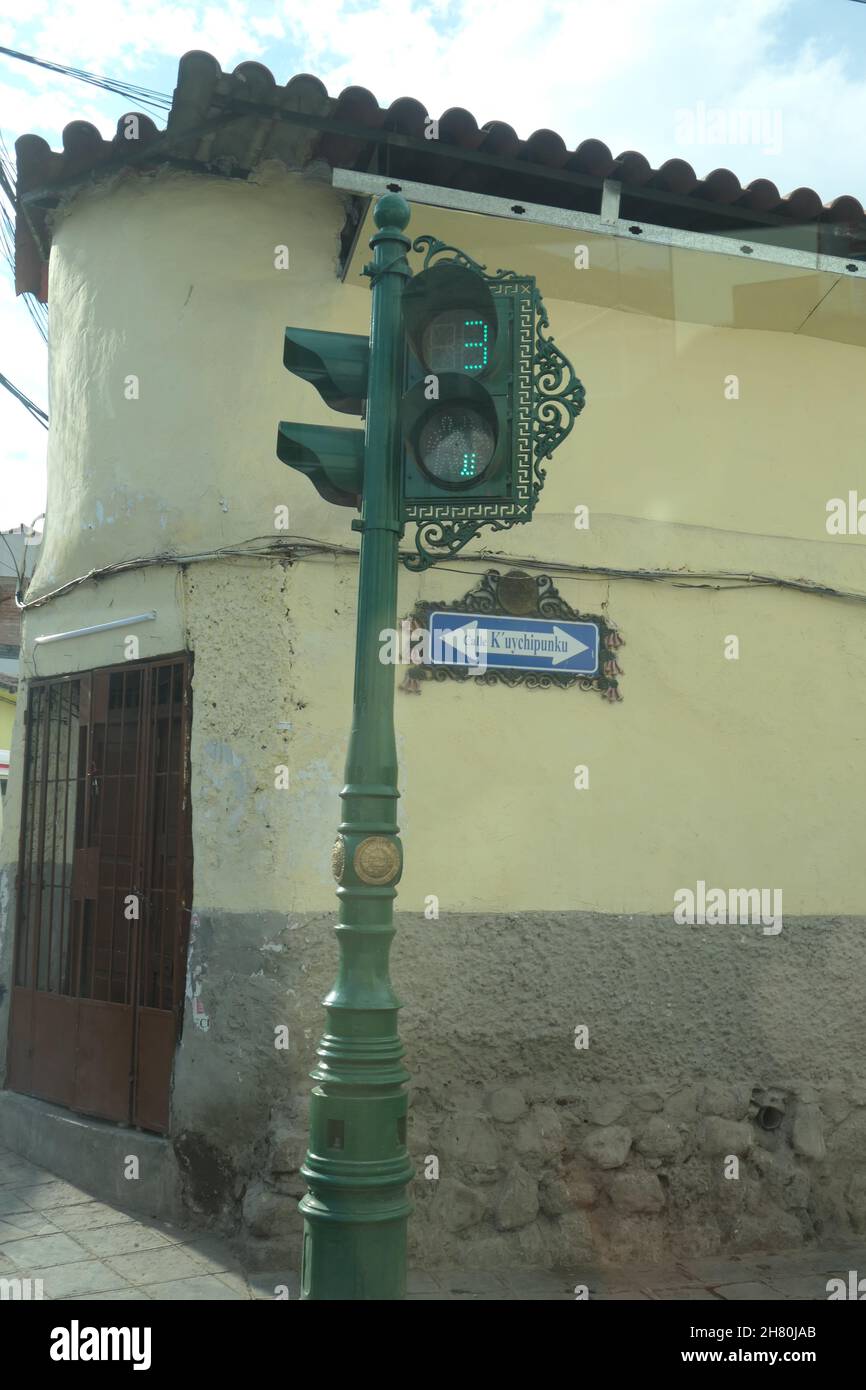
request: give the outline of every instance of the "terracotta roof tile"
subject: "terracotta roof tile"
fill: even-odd
[[[19,212],[16,234],[16,280],[18,292],[29,291],[44,299],[50,234],[46,216],[64,193],[97,176],[119,169],[170,164],[226,176],[245,177],[262,159],[278,159],[295,168],[319,159],[336,166],[384,172],[403,178],[584,211],[598,211],[601,181],[610,177],[622,183],[623,217],[701,231],[736,231],[752,226],[812,226],[811,247],[847,257],[866,256],[866,215],[858,198],[844,194],[825,207],[815,190],[800,187],[783,197],[773,182],[756,178],[744,189],[733,171],[718,167],[700,178],[689,162],[673,157],[654,169],[642,153],[630,149],[615,156],[604,142],[590,137],[570,151],[559,133],[541,128],[522,141],[510,125],[494,119],[480,127],[471,111],[454,106],[439,116],[437,139],[427,138],[429,114],[416,98],[402,96],[383,109],[368,89],[354,85],[332,98],[317,77],[301,73],[280,87],[267,67],[247,61],[225,74],[212,54],[194,50],[182,57],[166,130],[159,130],[148,115],[137,113],[138,140],[128,140],[128,116],[122,117],[112,138],[105,140],[90,123],[75,120],[62,131],[62,152],[53,152],[41,137],[26,134],[17,141]]]

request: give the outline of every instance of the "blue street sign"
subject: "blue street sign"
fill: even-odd
[[[597,624],[592,623],[437,611],[430,614],[430,643],[432,664],[455,665],[482,670],[490,668],[505,668],[569,673],[594,674],[598,668],[599,633]]]

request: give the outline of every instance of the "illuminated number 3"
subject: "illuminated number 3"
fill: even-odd
[[[463,346],[464,350],[473,349],[480,350],[481,360],[471,363],[464,363],[465,371],[482,370],[488,363],[488,344],[489,328],[487,323],[481,319],[464,321],[465,334]],[[471,330],[475,330],[476,334],[474,338],[470,336]],[[480,331],[480,337],[476,336]]]

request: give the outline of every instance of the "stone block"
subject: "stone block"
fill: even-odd
[[[827,1145],[835,1168],[846,1163],[856,1166],[862,1165],[866,1149],[866,1109],[855,1109],[837,1127],[827,1140]]]
[[[822,1111],[829,1124],[835,1126],[847,1119],[853,1107],[844,1085],[841,1081],[836,1080],[830,1082],[823,1090],[821,1096],[821,1103]]]
[[[594,1250],[592,1234],[589,1219],[584,1212],[568,1212],[558,1219],[552,1245],[552,1255],[555,1262],[566,1269],[575,1270],[575,1266],[594,1258]],[[579,1270],[576,1274],[575,1282],[579,1282]]]
[[[617,1210],[632,1214],[637,1213],[658,1213],[665,1207],[665,1193],[656,1174],[641,1172],[621,1172],[613,1175],[608,1181],[607,1188],[611,1201]]]
[[[306,1155],[308,1138],[307,1132],[292,1128],[282,1128],[272,1132],[268,1160],[269,1171],[276,1174],[285,1173],[297,1173],[302,1165]]]
[[[495,1210],[495,1223],[498,1229],[504,1231],[519,1229],[535,1220],[539,1210],[538,1184],[535,1179],[517,1163],[510,1170],[500,1191]]]
[[[854,1175],[849,1182],[845,1197],[845,1204],[853,1226],[856,1231],[861,1234],[866,1233],[866,1173],[861,1172]]]
[[[700,1146],[703,1153],[710,1156],[747,1155],[753,1147],[754,1137],[750,1125],[716,1115],[708,1115],[703,1122],[700,1131]]]
[[[245,1226],[253,1235],[263,1238],[273,1238],[297,1233],[303,1224],[296,1197],[274,1191],[260,1182],[254,1182],[248,1188],[243,1201],[243,1218]]]
[[[453,1233],[465,1230],[479,1223],[483,1218],[486,1208],[485,1199],[479,1191],[455,1179],[444,1178],[439,1182],[432,1210],[434,1217],[438,1216],[446,1228]]]
[[[598,1097],[591,1101],[587,1108],[587,1115],[592,1124],[602,1126],[611,1125],[623,1115],[627,1107],[627,1100],[624,1094],[616,1094]]]
[[[495,1171],[500,1161],[500,1142],[489,1119],[469,1112],[461,1112],[447,1119],[440,1132],[439,1145],[444,1155],[471,1169]]]
[[[622,1126],[609,1125],[590,1131],[585,1137],[581,1146],[583,1154],[600,1169],[611,1169],[621,1167],[625,1162],[632,1144],[632,1135],[630,1130]]]
[[[660,1115],[653,1115],[642,1128],[636,1142],[637,1149],[646,1156],[657,1159],[671,1159],[680,1152],[683,1144],[683,1137],[680,1129],[669,1120]]]
[[[538,1105],[533,1108],[530,1114],[519,1122],[514,1132],[514,1145],[517,1153],[523,1156],[542,1156],[549,1160],[555,1158],[561,1152],[563,1145],[563,1125],[555,1108],[548,1105]]]
[[[824,1136],[823,1118],[819,1106],[813,1103],[804,1103],[800,1101],[797,1105],[794,1116],[792,1132],[793,1149],[804,1157],[814,1160],[822,1160],[826,1155],[826,1146]]]
[[[697,1116],[698,1104],[703,1088],[696,1084],[690,1084],[680,1089],[667,1099],[664,1106],[664,1113],[666,1117],[675,1123],[691,1123]]]
[[[636,1110],[648,1113],[656,1113],[661,1111],[664,1107],[664,1098],[660,1092],[651,1090],[640,1092],[634,1099],[634,1106]]]
[[[487,1105],[493,1119],[501,1123],[512,1123],[525,1115],[527,1108],[526,1101],[522,1091],[518,1087],[508,1086],[492,1091],[487,1098]]]
[[[540,1205],[543,1213],[551,1217],[562,1215],[572,1207],[572,1200],[568,1185],[562,1178],[552,1175],[546,1175],[541,1181],[539,1188]]]
[[[711,1080],[705,1083],[700,1096],[699,1107],[702,1114],[706,1116],[716,1116],[736,1121],[744,1119],[749,1110],[751,1099],[751,1089],[747,1083],[735,1084]]]
[[[597,1183],[593,1178],[592,1173],[582,1160],[574,1159],[566,1165],[563,1171],[563,1179],[568,1190],[571,1206],[581,1209],[589,1209],[595,1205],[599,1195]]]

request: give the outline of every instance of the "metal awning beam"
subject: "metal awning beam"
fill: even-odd
[[[745,234],[720,235],[639,222],[619,217],[620,184],[606,180],[602,191],[601,214],[579,212],[546,205],[523,202],[447,187],[426,184],[358,171],[335,168],[331,177],[334,187],[357,195],[376,196],[388,190],[398,190],[410,201],[456,211],[487,215],[516,222],[531,222],[602,236],[614,236],[625,240],[699,251],[845,276],[866,278],[866,261],[808,251],[751,239]]]

